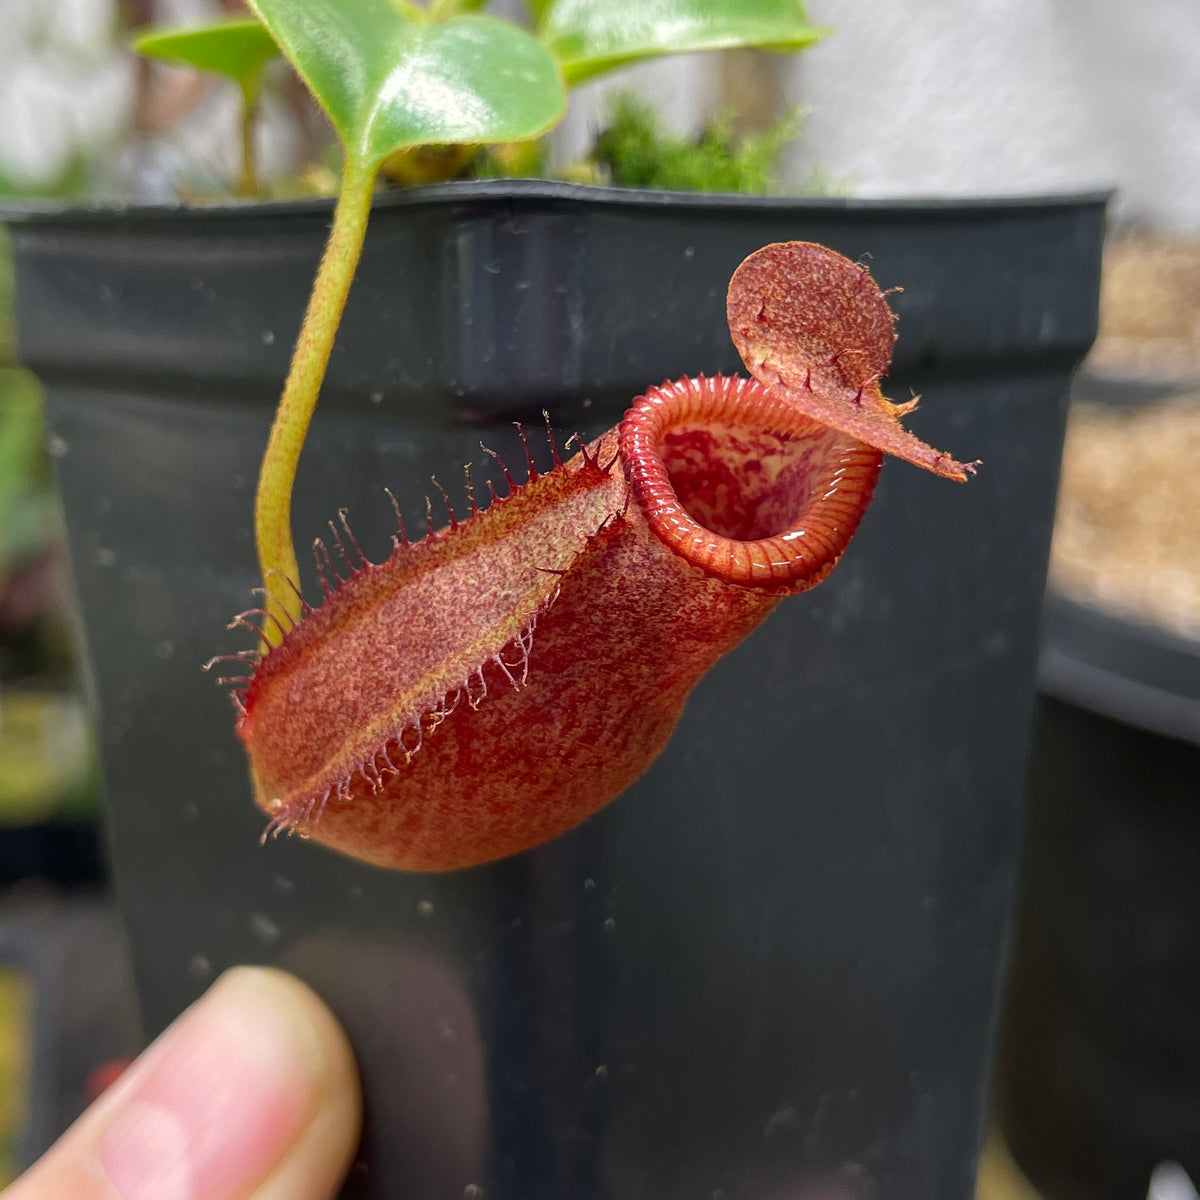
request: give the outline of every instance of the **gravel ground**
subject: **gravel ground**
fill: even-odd
[[[1136,234],[1112,240],[1106,249],[1099,339],[1084,368],[1091,378],[1114,390],[1156,387],[1164,397],[1152,403],[1128,408],[1076,402],[1070,415],[1051,564],[1053,587],[1072,598],[1118,615],[1151,623],[1188,638],[1200,638],[1200,242]]]

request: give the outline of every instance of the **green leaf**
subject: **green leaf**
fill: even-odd
[[[801,0],[566,0],[551,0],[539,21],[539,37],[559,56],[568,84],[573,85],[611,69],[639,59],[666,54],[748,47],[794,50],[810,45],[828,31],[808,25]]]
[[[565,91],[556,59],[537,39],[510,23],[485,15],[462,16],[438,25],[412,20],[386,0],[248,0],[327,113],[351,159],[367,167],[375,167],[393,152],[416,145],[520,141],[541,135],[558,122],[565,111]]]
[[[132,43],[134,49],[144,56],[164,61],[189,65],[202,70],[218,73],[234,79],[248,96],[256,94],[265,65],[280,52],[267,30],[254,18],[237,18],[184,29],[151,29],[140,34]]]

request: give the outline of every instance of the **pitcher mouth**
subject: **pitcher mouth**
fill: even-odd
[[[737,377],[702,376],[661,384],[635,399],[619,429],[620,456],[632,495],[654,535],[678,556],[708,575],[739,586],[801,591],[824,578],[846,548],[872,496],[881,465],[881,452],[802,413],[796,406],[758,382]]]

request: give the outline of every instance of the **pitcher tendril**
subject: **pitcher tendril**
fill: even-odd
[[[375,169],[348,161],[334,213],[333,223],[313,287],[262,462],[256,496],[255,527],[259,563],[267,598],[265,608],[275,619],[290,618],[293,622],[301,616],[298,567],[291,530],[291,502],[296,470],[362,249],[374,185]],[[281,638],[273,625],[263,632],[268,643],[276,644]]]

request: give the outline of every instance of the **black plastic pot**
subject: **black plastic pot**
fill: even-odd
[[[1186,638],[1152,624],[1125,619],[1051,593],[1047,598],[1044,637],[1039,663],[1039,683],[1044,693],[1137,728],[1200,745],[1200,641]]]
[[[1025,1172],[1049,1200],[1117,1200],[1146,1195],[1152,1171],[1159,1163],[1177,1161],[1200,1183],[1200,788],[1200,643],[1148,623],[1127,619],[1051,593],[1047,600],[1038,677],[1045,698],[1038,703],[1014,944],[997,1085],[997,1111],[1007,1139]],[[1133,408],[1193,388],[1195,383],[1081,378],[1072,391],[1076,399]]]
[[[904,285],[891,395],[925,394],[918,431],[986,467],[965,489],[892,463],[852,548],[828,584],[788,604],[701,683],[668,750],[629,792],[570,835],[501,863],[439,877],[383,873],[293,839],[262,846],[227,701],[197,667],[213,652],[246,643],[221,630],[257,582],[250,530],[255,470],[329,214],[325,205],[28,215],[14,221],[21,354],[43,378],[100,706],[111,851],[149,1034],[158,1030],[230,963],[278,961],[313,981],[340,1013],[361,1056],[369,1126],[352,1194],[460,1198],[472,1183],[490,1197],[796,1197],[839,1181],[852,1196],[967,1197],[972,1188],[1016,842],[1042,595],[1069,375],[1095,334],[1103,198],[935,204],[751,201],[517,183],[445,187],[380,199],[299,480],[295,527],[303,544],[343,505],[369,553],[382,556],[392,524],[385,483],[419,522],[431,473],[448,483],[468,460],[486,472],[478,439],[512,453],[514,416],[588,432],[614,424],[632,395],[667,376],[737,368],[722,314],[726,281],[742,256],[770,240],[812,239],[869,262],[881,286]]]
[[[1152,1171],[1159,1163],[1176,1161],[1200,1183],[1200,803],[1200,749],[1048,697],[1039,702],[1012,969],[997,1083],[998,1113],[1007,1140],[1026,1174],[1049,1200],[1125,1200],[1146,1195]]]

